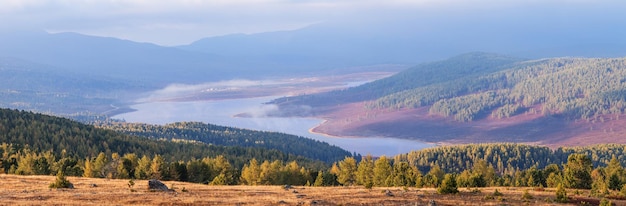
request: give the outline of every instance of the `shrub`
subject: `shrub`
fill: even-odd
[[[503,196],[503,193],[499,192],[498,189],[495,189],[494,193],[493,191],[493,196]]]
[[[560,184],[557,186],[556,195],[556,201],[561,203],[565,203],[568,202],[568,199],[566,191],[562,184]]]
[[[529,192],[529,190],[525,190],[523,194],[522,195],[522,199],[527,200],[534,199],[534,198]]]
[[[49,185],[49,188],[68,188],[73,189],[73,184],[68,180],[66,178],[63,172],[61,170],[57,173],[57,177],[55,181]]]
[[[612,205],[611,201],[607,200],[609,199],[603,198],[600,202],[599,206],[610,206]]]

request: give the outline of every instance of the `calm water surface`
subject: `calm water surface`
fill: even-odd
[[[257,98],[211,101],[177,102],[154,102],[137,104],[132,106],[136,111],[115,116],[113,118],[123,119],[129,122],[139,122],[155,124],[164,124],[185,121],[197,121],[219,125],[256,130],[281,132],[301,136],[326,142],[343,148],[349,151],[364,154],[371,154],[376,156],[383,155],[393,155],[434,146],[434,144],[425,143],[417,141],[391,138],[369,137],[358,138],[332,137],[311,133],[308,131],[322,122],[320,119],[308,118],[287,118],[263,117],[262,114],[273,107],[261,104],[275,98],[273,97],[263,97]],[[258,117],[246,118],[233,117],[235,114],[246,113],[257,114]]]

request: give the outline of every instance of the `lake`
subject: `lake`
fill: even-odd
[[[277,117],[266,117],[262,115],[264,111],[272,109],[272,107],[262,104],[276,97],[263,97],[259,98],[236,99],[207,101],[171,102],[151,102],[138,104],[130,106],[137,111],[117,115],[112,118],[122,119],[128,122],[138,122],[163,125],[169,123],[185,121],[196,121],[225,126],[265,131],[279,132],[301,136],[326,142],[340,147],[352,152],[356,152],[364,155],[371,154],[375,156],[386,155],[390,156],[407,152],[435,146],[434,144],[427,143],[411,140],[391,138],[373,137],[347,138],[349,137],[332,137],[318,134],[310,133],[310,129],[320,124],[323,120],[319,119],[294,117],[287,118]],[[233,117],[241,113],[259,114],[249,118]]]

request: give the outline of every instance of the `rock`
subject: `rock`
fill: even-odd
[[[292,189],[292,193],[298,193],[298,191],[294,189],[293,191]]]
[[[96,188],[94,187],[98,187],[97,184],[91,184],[90,186]]]
[[[294,188],[290,185],[285,185],[282,187],[286,190],[287,190]]]
[[[428,203],[428,206],[436,206],[437,205],[435,201],[434,200],[430,200]]]
[[[287,204],[287,202],[283,200],[281,200],[277,203],[280,204]]]
[[[385,195],[390,196],[394,196],[394,195],[390,190],[386,190],[385,193]]]
[[[148,181],[148,189],[150,190],[167,191],[172,191],[164,184],[158,180],[154,179],[152,179]]]

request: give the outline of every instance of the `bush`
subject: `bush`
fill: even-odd
[[[565,203],[568,202],[568,199],[566,191],[562,184],[560,184],[557,186],[556,195],[556,201],[561,203]]]
[[[603,198],[600,202],[599,206],[610,206],[612,205],[611,201],[610,201],[605,198]]]
[[[66,178],[63,172],[61,171],[60,170],[57,174],[57,177],[55,181],[49,185],[49,188],[68,188],[73,189],[73,184],[68,180]]]
[[[498,189],[495,189],[495,190],[492,195],[495,197],[498,196],[503,196],[503,193],[499,192]]]
[[[530,200],[535,198],[529,193],[529,190],[525,190],[523,194],[522,195],[522,199],[526,200]]]

